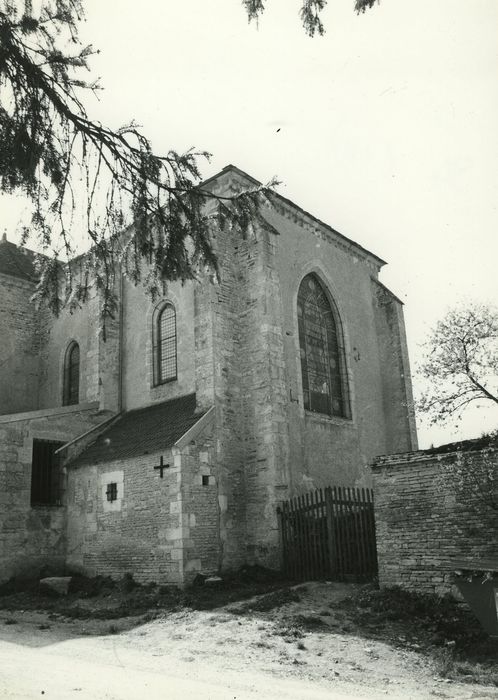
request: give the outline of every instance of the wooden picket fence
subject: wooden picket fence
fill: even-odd
[[[278,509],[283,571],[296,580],[327,578],[331,580],[358,581],[370,580],[377,575],[377,558],[375,532],[373,490],[341,487],[327,487],[295,497],[285,502]]]

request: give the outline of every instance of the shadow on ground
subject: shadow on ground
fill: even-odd
[[[454,600],[412,593],[394,588],[380,591],[372,585],[316,582],[301,584],[283,579],[279,574],[257,567],[247,567],[222,579],[211,582],[200,579],[188,590],[152,584],[140,587],[130,575],[117,582],[101,577],[91,579],[75,576],[67,596],[57,597],[44,592],[35,581],[13,582],[0,588],[0,639],[30,646],[44,646],[64,639],[92,635],[111,635],[128,631],[157,619],[167,620],[194,611],[218,611],[219,615],[210,618],[209,624],[215,625],[236,619],[271,623],[273,634],[301,649],[312,638],[325,646],[342,638],[361,640],[367,649],[370,642],[381,642],[397,650],[414,652],[430,661],[442,677],[468,682],[498,685],[498,641],[487,637],[471,614]],[[30,626],[31,634],[16,634],[16,625]]]

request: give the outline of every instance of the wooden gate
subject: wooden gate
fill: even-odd
[[[373,493],[372,489],[361,489],[342,487],[327,487],[291,499],[278,508],[278,512],[284,572],[293,579],[327,579],[358,581],[372,579],[377,573],[377,560],[375,531]]]

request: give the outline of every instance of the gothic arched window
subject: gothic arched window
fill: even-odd
[[[177,379],[177,344],[176,321],[176,313],[172,304],[167,303],[157,309],[154,316],[153,327],[154,382],[155,386],[156,385]]]
[[[298,293],[297,307],[304,405],[305,409],[319,413],[350,418],[347,377],[341,322],[338,313],[318,278],[313,274],[309,274],[302,280]]]
[[[79,404],[79,390],[80,368],[80,352],[78,344],[73,341],[68,347],[66,351],[64,363],[63,392],[63,406]]]

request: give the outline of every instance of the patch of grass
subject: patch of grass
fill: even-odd
[[[459,659],[459,656],[449,649],[438,649],[434,656],[436,670],[439,675],[444,678],[472,683],[495,686],[498,687],[498,668],[496,664],[491,662],[483,663],[468,661]]]
[[[150,610],[152,611],[147,611],[142,617],[142,622],[145,623],[155,620],[158,616],[158,611]]]
[[[0,585],[0,597],[10,596],[19,593],[26,591],[38,590],[39,579],[31,577],[14,577],[9,580],[1,584]]]
[[[296,602],[300,601],[300,596],[298,592],[289,588],[284,588],[261,596],[258,599],[247,604],[246,607],[252,611],[261,612],[267,612],[292,602]]]
[[[293,615],[293,621],[301,628],[307,631],[316,631],[321,630],[328,629],[328,626],[319,616],[312,614]]]
[[[255,565],[224,575],[221,581],[215,586],[204,583],[183,591],[173,585],[138,584],[130,573],[117,582],[110,578],[101,576],[87,577],[77,573],[73,574],[67,597],[49,597],[41,594],[38,579],[16,579],[0,586],[0,610],[43,610],[52,615],[60,615],[72,619],[98,619],[109,620],[147,615],[152,619],[161,611],[175,611],[183,609],[210,610],[263,594],[263,598],[250,607],[256,611],[269,610],[298,598],[298,594],[290,591],[279,573]],[[244,615],[252,611],[243,605],[231,613]],[[265,597],[274,592],[275,596]]]
[[[370,586],[361,590],[359,594],[342,602],[348,610],[350,619],[363,630],[376,629],[376,636],[388,636],[392,642],[393,630],[397,630],[397,642],[409,646],[415,630],[423,651],[431,656],[435,663],[438,673],[444,677],[464,679],[475,682],[497,684],[498,678],[498,640],[491,639],[484,631],[471,613],[451,597],[417,593],[396,587],[377,590]]]
[[[18,621],[13,618],[6,618],[4,622],[5,625],[12,625],[19,624],[16,622]]]
[[[287,642],[295,641],[295,639],[303,638],[305,635],[302,629],[298,627],[294,626],[287,626],[289,627],[284,627],[278,632]]]
[[[449,641],[455,643],[456,649],[475,647],[476,643],[487,646],[486,642],[492,642],[481,629],[478,623],[469,612],[449,596],[440,597],[435,595],[422,594],[395,587],[376,590],[367,586],[357,596],[346,601],[356,621],[373,623],[377,619],[404,622],[415,625],[431,635],[431,642],[436,645],[444,645]],[[498,652],[498,644],[492,644]]]
[[[79,574],[77,574],[72,577],[69,587],[69,593],[78,594],[79,597],[84,598],[93,598],[111,591],[116,588],[116,582],[110,577],[99,576],[89,577]]]
[[[296,656],[293,660],[293,665],[306,665],[307,662],[306,661],[302,659],[298,659]]]
[[[141,586],[134,579],[132,573],[128,572],[123,575],[122,579],[121,579],[118,584],[119,589],[123,592],[128,593]]]

